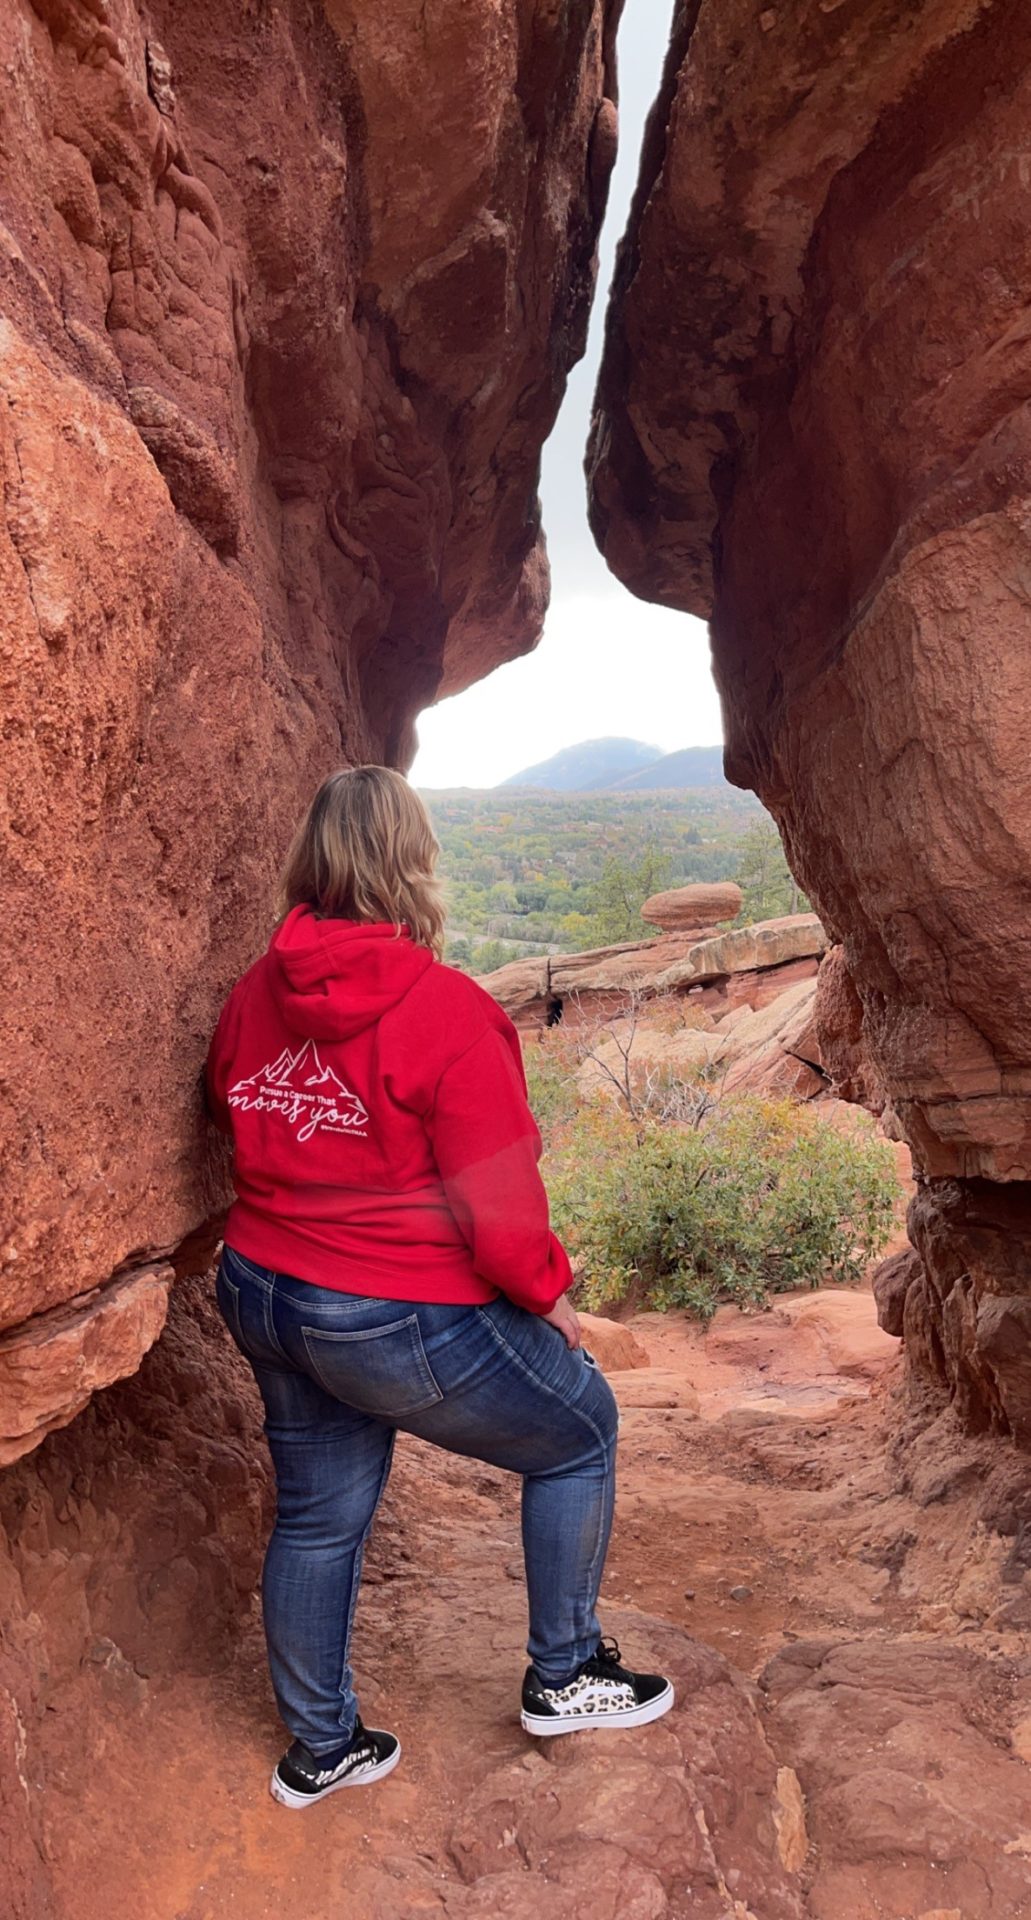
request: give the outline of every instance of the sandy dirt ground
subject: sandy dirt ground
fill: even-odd
[[[603,1622],[632,1662],[667,1666],[679,1687],[676,1711],[653,1728],[533,1744],[517,1724],[525,1622],[515,1483],[403,1439],[359,1605],[355,1654],[365,1721],[396,1729],[405,1752],[390,1780],[293,1815],[271,1802],[266,1777],[283,1743],[268,1689],[256,1601],[223,1670],[170,1681],[111,1671],[111,1709],[96,1751],[72,1757],[52,1786],[62,1841],[53,1864],[63,1920],[105,1920],[116,1910],[143,1920],[385,1920],[422,1914],[526,1920],[922,1920],[1020,1920],[1031,1915],[1031,1664],[1027,1654],[1028,1584],[1019,1532],[1003,1535],[983,1524],[984,1460],[942,1421],[917,1433],[902,1397],[897,1344],[878,1331],[868,1292],[793,1295],[762,1316],[723,1310],[707,1336],[680,1316],[636,1315],[629,1327],[651,1364],[610,1373],[622,1410],[619,1509],[603,1594]]]

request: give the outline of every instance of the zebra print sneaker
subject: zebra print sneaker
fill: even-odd
[[[281,1804],[292,1809],[303,1808],[345,1787],[371,1784],[392,1772],[400,1759],[400,1743],[392,1733],[365,1729],[360,1718],[356,1718],[353,1736],[348,1746],[338,1753],[318,1759],[301,1741],[295,1741],[275,1767],[270,1780],[270,1793]]]
[[[593,1655],[581,1665],[571,1679],[561,1687],[548,1686],[531,1665],[523,1682],[521,1724],[526,1732],[543,1737],[600,1728],[635,1728],[664,1716],[674,1704],[674,1688],[664,1676],[633,1673],[622,1665],[619,1645],[613,1640],[602,1640]]]

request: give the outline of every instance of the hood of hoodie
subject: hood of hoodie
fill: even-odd
[[[335,919],[319,919],[309,907],[299,905],[290,912],[274,934],[268,952],[271,984],[286,1026],[300,1036],[326,1040],[345,1040],[376,1022],[408,992],[432,964],[431,951],[414,943],[405,929],[400,934],[392,923],[358,923]]]

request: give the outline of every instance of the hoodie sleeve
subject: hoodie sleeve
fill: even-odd
[[[540,1136],[527,1101],[521,1063],[502,1034],[491,1029],[447,1067],[439,1080],[432,1109],[426,1118],[434,1154],[453,1213],[471,1249],[476,1271],[518,1305],[534,1313],[548,1313],[573,1279],[568,1256],[550,1229],[547,1195],[537,1164],[541,1150]]]

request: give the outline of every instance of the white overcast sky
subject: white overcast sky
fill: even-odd
[[[409,777],[421,787],[489,786],[577,741],[610,735],[632,736],[667,751],[721,740],[719,704],[710,674],[707,632],[701,621],[636,600],[607,570],[594,545],[587,522],[582,465],[602,340],[604,309],[617,240],[623,230],[636,177],[644,121],[658,87],[671,19],[671,0],[626,0],[619,38],[620,145],[601,248],[599,284],[586,357],[573,372],[558,422],[544,452],[541,492],[552,575],[552,597],[543,637],[535,652],[502,667],[474,687],[424,712],[419,723],[420,748]]]

